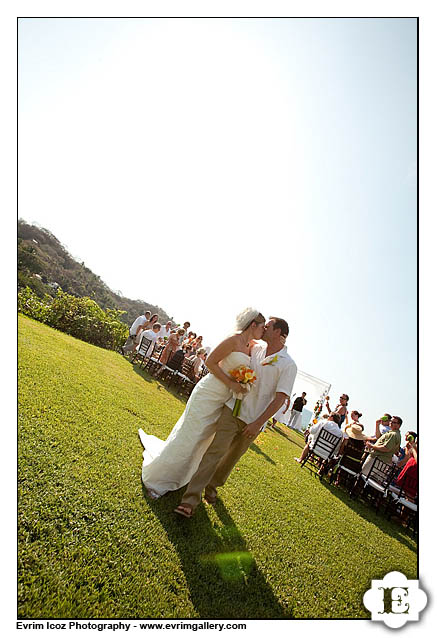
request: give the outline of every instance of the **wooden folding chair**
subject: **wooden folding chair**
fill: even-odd
[[[362,459],[364,448],[364,441],[359,441],[348,437],[344,445],[343,451],[337,462],[334,461],[335,464],[331,471],[329,482],[332,483],[335,478],[335,484],[338,485],[344,480],[346,484],[355,478],[360,474],[362,465]]]
[[[395,469],[395,464],[388,464],[381,460],[375,457],[373,462],[367,475],[362,474],[362,472],[358,475],[350,492],[350,496],[354,495],[370,496],[373,503],[378,511],[381,500],[387,496],[388,489]]]
[[[151,355],[146,362],[144,366],[152,375],[160,366],[160,358],[162,355],[164,348],[165,347],[156,345]]]
[[[401,517],[406,513],[407,515],[405,519],[408,528],[411,525],[414,532],[417,533],[418,507],[418,482],[416,476],[412,476],[406,473],[399,486],[391,485],[388,488],[386,513],[389,520],[395,513]]]
[[[316,471],[320,478],[324,474],[327,463],[333,456],[341,441],[341,436],[338,436],[322,428],[319,433],[312,448],[310,448],[308,455],[301,464],[302,468],[308,463],[312,470]],[[339,433],[341,434],[340,428]]]
[[[138,350],[135,350],[135,354],[131,359],[131,363],[134,363],[136,359],[141,359],[140,366],[144,362],[145,358],[147,358],[150,347],[152,343],[152,340],[145,337],[141,337],[139,346]]]
[[[179,387],[178,393],[189,398],[190,395],[195,386],[195,382],[192,380],[194,375],[194,363],[185,359],[182,364],[181,372],[176,372],[176,377],[178,381]]]

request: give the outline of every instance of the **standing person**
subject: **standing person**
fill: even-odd
[[[136,338],[139,333],[143,328],[144,324],[146,324],[150,319],[151,315],[150,311],[145,310],[143,314],[138,317],[133,323],[130,328],[128,337],[125,343],[121,348],[124,355],[132,351],[135,347],[136,342]]]
[[[166,326],[162,326],[159,334],[159,338],[162,340],[166,340],[167,341],[170,335],[171,331],[172,322],[168,321],[165,325]]]
[[[302,414],[303,408],[307,403],[306,396],[306,392],[302,392],[301,396],[296,398],[293,404],[289,422],[287,425],[290,429],[301,431],[302,427]]]
[[[339,399],[339,402],[336,407],[334,411],[331,411],[328,401],[328,397],[326,397],[326,406],[330,414],[334,412],[340,415],[340,427],[342,427],[344,420],[347,424],[347,415],[348,413],[347,408],[349,397],[347,394],[342,394]]]
[[[158,316],[157,314],[153,314],[150,318],[150,319],[140,326],[136,336],[135,341],[136,345],[140,344],[140,340],[142,335],[142,331],[152,329],[155,324],[156,324],[158,320]]]
[[[216,502],[218,486],[223,486],[236,463],[247,450],[270,417],[274,414],[291,394],[298,367],[288,354],[283,344],[289,332],[288,324],[285,320],[272,316],[267,324],[262,338],[266,343],[252,345],[250,362],[257,378],[255,385],[243,400],[239,417],[233,416],[234,399],[228,399],[216,424],[216,434],[202,458],[197,470],[192,477],[183,496],[182,501],[174,511],[180,515],[190,519],[201,500],[203,490],[205,490],[205,500],[212,504]],[[210,363],[211,354],[206,363],[211,373],[215,374],[215,366]]]
[[[191,325],[190,322],[186,321],[183,325],[183,333],[179,340],[179,345],[183,344],[182,343],[188,335],[188,329],[190,326]]]
[[[144,448],[142,474],[142,480],[151,498],[158,498],[168,491],[177,489],[187,484],[197,469],[216,432],[216,425],[225,404],[231,398],[233,393],[244,393],[247,389],[230,376],[230,371],[242,365],[249,366],[251,359],[249,354],[250,344],[253,339],[260,339],[264,333],[265,319],[257,309],[247,308],[237,318],[236,332],[222,342],[212,351],[207,360],[207,366],[211,372],[197,383],[188,401],[184,412],[174,427],[166,441],[147,434],[140,428],[139,435]],[[246,398],[241,402],[244,405]]]
[[[158,322],[158,314],[153,314],[150,318],[148,322],[145,322],[147,323],[143,325],[143,329],[152,329],[154,325]]]
[[[183,328],[179,328],[176,332],[171,332],[167,343],[163,351],[160,360],[161,365],[165,365],[169,359],[170,359],[179,347],[179,341],[181,336],[183,336],[184,332]]]

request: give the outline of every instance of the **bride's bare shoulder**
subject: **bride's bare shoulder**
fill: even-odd
[[[239,335],[232,335],[227,337],[219,343],[209,355],[209,359],[220,360],[229,354],[237,348],[238,342],[234,339]]]
[[[233,349],[239,344],[239,336],[238,334],[234,334],[227,337],[220,343],[222,344],[226,344],[227,347]]]

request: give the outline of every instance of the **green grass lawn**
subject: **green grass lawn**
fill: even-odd
[[[350,500],[345,491],[330,486],[293,462],[302,447],[302,437],[282,427],[262,433],[239,463],[221,493],[217,506],[200,505],[193,520],[178,519],[172,511],[179,501],[182,490],[152,503],[145,497],[141,482],[142,447],[137,434],[138,427],[165,439],[184,408],[184,402],[118,354],[90,345],[19,315],[19,617],[24,618],[339,618],[369,618],[361,600],[372,579],[379,579],[392,570],[402,571],[409,578],[417,578],[417,545],[409,532],[377,515],[367,504]]]

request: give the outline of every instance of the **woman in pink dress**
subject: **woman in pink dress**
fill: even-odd
[[[160,359],[160,363],[164,365],[167,363],[170,358],[179,347],[179,339],[185,332],[182,327],[175,332],[170,333],[167,344],[164,349]]]

